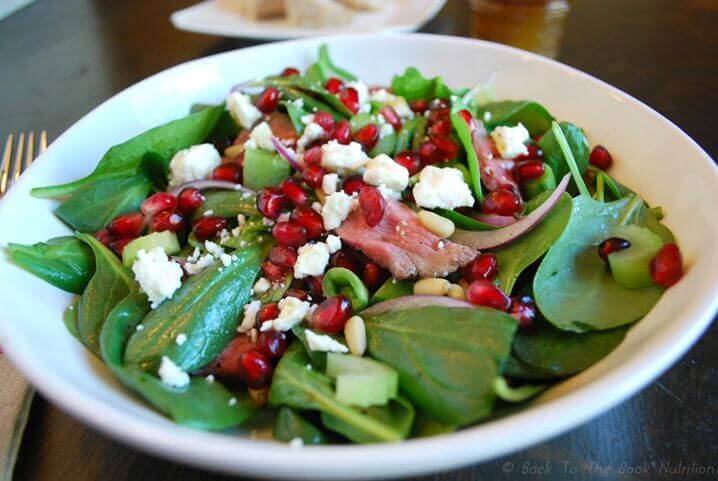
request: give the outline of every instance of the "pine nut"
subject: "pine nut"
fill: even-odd
[[[228,147],[224,150],[224,157],[232,158],[234,159],[244,151],[244,144],[239,144],[237,145],[232,145]]]
[[[366,350],[367,346],[366,332],[363,319],[359,316],[352,316],[345,325],[344,330],[345,339],[348,347],[351,354],[357,356],[362,356]]]
[[[438,278],[429,278],[425,279],[421,279],[414,284],[413,289],[414,294],[419,295],[430,295],[443,296],[447,294],[450,284],[446,279]]]
[[[440,237],[447,238],[454,234],[455,228],[454,223],[450,220],[432,212],[424,210],[420,210],[418,214],[419,221],[426,229]]]
[[[456,284],[451,284],[448,289],[447,296],[462,301],[466,300],[465,294],[463,289],[460,285]]]

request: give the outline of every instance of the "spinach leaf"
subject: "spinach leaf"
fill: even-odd
[[[373,147],[369,153],[370,157],[375,157],[381,154],[385,154],[391,156],[393,156],[396,151],[397,138],[397,134],[395,132],[391,132],[391,133],[380,138],[376,145]]]
[[[422,411],[417,411],[414,426],[412,433],[412,437],[420,438],[425,437],[430,437],[450,433],[456,430],[458,426],[436,420]]]
[[[305,115],[309,115],[311,112],[306,111],[298,106],[292,101],[282,101],[281,104],[285,107],[294,127],[297,134],[301,136],[303,133],[305,128],[305,124],[301,120]]]
[[[548,249],[559,239],[569,221],[572,203],[571,197],[564,193],[558,203],[541,222],[538,226],[512,242],[495,250],[494,253],[498,259],[499,271],[499,285],[507,294],[511,292],[518,277],[524,270],[545,254]],[[544,200],[552,193],[548,191],[536,198]]]
[[[535,369],[549,374],[555,377],[562,377],[577,373],[586,369],[604,357],[622,342],[628,329],[623,327],[601,331],[596,331],[580,334],[563,331],[554,327],[546,322],[540,322],[530,329],[520,331],[514,340],[514,351],[519,359]]]
[[[640,198],[633,196],[609,203],[602,203],[585,196],[574,197],[570,220],[562,235],[546,254],[534,278],[533,287],[537,304],[544,316],[559,329],[578,332],[608,329],[630,323],[642,317],[649,311],[662,295],[663,288],[656,286],[634,289],[624,288],[615,282],[606,266],[596,253],[597,245],[610,236],[615,227],[631,222],[650,229],[659,235],[667,231],[658,221],[650,220],[649,212]]]
[[[150,309],[146,296],[139,292],[129,293],[110,313],[102,329],[100,340],[100,346],[102,357],[109,368],[125,386],[137,392],[158,410],[172,418],[176,423],[200,429],[217,430],[229,428],[240,424],[252,415],[256,408],[247,397],[236,396],[218,382],[209,382],[203,378],[192,378],[189,385],[183,388],[174,388],[165,384],[155,377],[135,367],[124,367],[123,356],[126,342],[137,326]],[[230,402],[233,397],[236,402]]]
[[[551,115],[543,106],[536,102],[525,100],[514,101],[514,100],[500,101],[482,105],[478,108],[477,115],[478,119],[487,119],[485,122],[487,129],[491,130],[498,126],[508,125],[512,126],[522,123],[533,137],[541,135],[550,129],[551,123],[554,119]]]
[[[371,298],[369,304],[373,304],[395,298],[413,294],[413,288],[414,282],[409,280],[396,280],[392,278],[388,278],[384,283],[374,294]]]
[[[227,218],[236,218],[238,214],[242,214],[246,216],[250,216],[257,213],[256,204],[256,194],[239,191],[212,191],[205,194],[205,200],[200,208],[194,214],[195,219],[203,216],[207,211],[212,211],[212,215]]]
[[[482,202],[483,197],[482,190],[480,172],[480,166],[478,157],[472,141],[472,136],[467,123],[462,116],[456,113],[451,113],[450,118],[452,126],[457,135],[466,154],[466,161],[470,173],[471,187],[478,202]]]
[[[348,81],[353,81],[357,80],[357,77],[349,72],[335,65],[329,55],[328,47],[326,44],[322,44],[319,49],[318,60],[307,69],[309,77],[324,84],[328,79],[333,77]]]
[[[77,320],[78,306],[79,300],[75,300],[71,305],[67,307],[63,314],[63,322],[68,331],[77,339],[80,340],[80,337],[77,324]]]
[[[91,183],[85,184],[76,189],[73,195],[59,206],[55,212],[58,217],[73,228],[83,232],[94,232],[101,229],[117,216],[129,212],[139,210],[141,204],[150,193],[152,186],[144,175],[135,175],[130,177],[114,177],[102,178]]]
[[[317,410],[322,412],[325,423],[329,423],[328,427],[356,442],[385,442],[398,441],[407,437],[409,433],[405,428],[407,416],[378,416],[374,413],[367,413],[339,402],[335,398],[331,380],[326,374],[312,367],[302,345],[296,342],[290,347],[277,365],[269,394],[269,403],[276,406],[284,405],[301,410]],[[392,405],[391,412],[396,413]]]
[[[326,444],[330,441],[328,437],[322,430],[315,426],[293,409],[285,407],[281,407],[278,412],[275,422],[273,433],[273,438],[280,441],[289,442],[296,438],[302,439],[304,445],[315,445]]]
[[[405,398],[399,397],[391,400],[386,406],[373,406],[360,411],[369,418],[387,426],[393,431],[392,435],[399,435],[401,440],[408,437],[412,429],[415,413],[413,406]],[[358,425],[351,419],[341,416],[336,416],[322,410],[321,420],[328,429],[339,433],[356,443],[370,443],[378,441],[374,433],[367,432],[364,426]]]
[[[40,198],[69,196],[77,191],[82,187],[97,180],[118,177],[130,177],[136,174],[143,155],[148,152],[155,152],[165,159],[170,159],[177,151],[202,142],[212,130],[224,110],[223,105],[203,110],[185,117],[151,129],[109,149],[92,173],[86,177],[67,184],[33,189],[31,194]]]
[[[266,253],[266,244],[257,243],[234,253],[238,258],[225,268],[219,263],[188,279],[173,296],[147,315],[143,322],[144,329],[133,334],[128,341],[124,360],[130,365],[138,366],[144,370],[155,368],[162,356],[167,356],[185,371],[192,372],[204,366],[217,357],[235,335],[242,308],[251,296],[251,289]],[[187,341],[180,346],[174,341],[179,333],[187,335]]]
[[[91,250],[81,241],[75,237],[67,236],[50,239],[46,242],[29,245],[10,243],[7,248],[10,259],[17,265],[55,286],[68,292],[79,294],[83,292],[94,271],[94,257]]]
[[[314,81],[305,77],[291,76],[275,79],[266,79],[258,84],[262,85],[273,86],[290,92],[286,97],[291,99],[292,95],[297,95],[292,90],[302,91],[308,94],[315,95],[321,103],[330,107],[329,113],[336,113],[340,114],[340,118],[350,118],[353,114],[339,98],[338,96],[333,94],[324,88],[323,84]],[[307,102],[306,98],[302,97],[305,103],[305,108],[314,106]]]
[[[168,167],[169,161],[156,152],[152,151],[144,154],[141,159],[140,164],[138,167],[138,172],[148,179],[154,189],[158,191],[162,191],[166,190],[169,182],[168,179]]]
[[[369,354],[376,359],[384,362],[398,371],[400,386],[412,402],[428,414],[440,421],[461,426],[477,421],[490,414],[495,397],[492,384],[510,350],[511,343],[516,327],[516,321],[506,313],[486,308],[469,309],[432,306],[416,309],[388,312],[365,318]]]
[[[107,315],[128,293],[138,291],[138,287],[128,269],[124,267],[116,256],[92,235],[77,233],[78,238],[89,246],[95,256],[95,272],[87,285],[79,301],[76,309],[77,315],[76,325],[80,341],[93,353],[99,356],[99,335]]]
[[[434,212],[452,221],[457,227],[468,230],[483,231],[494,230],[499,229],[496,227],[455,211],[446,209],[439,208],[434,210]]]
[[[555,376],[548,372],[537,368],[525,362],[516,356],[515,352],[512,351],[505,361],[502,370],[502,375],[511,378],[520,380],[541,381],[548,381],[556,378]]]
[[[348,111],[343,109],[340,111],[319,99],[297,88],[288,86],[286,83],[281,83],[273,82],[269,84],[278,88],[282,93],[282,98],[292,101],[294,100],[301,99],[303,103],[304,109],[312,112],[321,111],[329,112],[336,121],[344,119],[351,115]],[[268,83],[262,83],[259,85],[265,85]]]
[[[257,190],[267,187],[278,185],[281,181],[290,176],[291,172],[291,166],[277,154],[260,149],[249,148],[245,150],[243,173],[244,185],[252,189]]]
[[[410,67],[405,70],[404,74],[394,76],[391,84],[392,92],[396,95],[405,97],[407,101],[417,100],[421,99],[430,100],[437,98],[448,99],[452,93],[448,86],[443,82],[442,78],[437,76],[432,79],[426,79],[415,67]]]
[[[418,116],[404,122],[397,136],[396,147],[396,152],[402,152],[408,150],[413,150],[413,144],[417,137],[423,139],[426,130],[426,126],[428,122],[426,118],[422,116]]]
[[[584,174],[588,168],[589,150],[589,144],[587,139],[582,130],[576,126],[568,122],[560,122],[559,126],[567,141],[571,152],[578,167],[580,174]],[[540,139],[539,146],[544,154],[544,162],[548,164],[552,169],[557,179],[561,179],[565,175],[571,172],[567,161],[556,137],[552,130],[548,130],[544,136]]]

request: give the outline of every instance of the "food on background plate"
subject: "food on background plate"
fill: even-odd
[[[15,263],[63,290],[79,295],[65,311],[64,324],[119,380],[177,423],[211,431],[232,428],[252,419],[271,419],[274,438],[297,444],[392,442],[453,431],[510,412],[511,405],[527,401],[549,386],[590,367],[621,343],[631,325],[647,314],[684,270],[674,235],[661,222],[664,213],[608,174],[614,159],[604,146],[591,146],[580,126],[557,120],[535,100],[493,100],[490,86],[450,88],[441,77],[427,78],[413,67],[394,77],[390,86],[369,85],[333,63],[324,45],[316,61],[303,72],[293,67],[233,87],[222,105],[196,106],[190,115],[155,128],[109,149],[91,174],[72,183],[33,189],[35,197],[62,199],[55,214],[76,233],[32,245],[9,244],[8,253]]]
[[[376,11],[386,8],[393,0],[220,0],[220,6],[229,11],[233,11],[250,20],[257,21],[273,20],[284,17],[290,24],[306,28],[336,27],[350,23],[357,13]]]

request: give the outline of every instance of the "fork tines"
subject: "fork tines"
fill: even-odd
[[[37,155],[41,154],[47,148],[47,132],[42,130],[37,141],[34,132],[20,133],[16,142],[14,134],[8,134],[0,163],[0,196],[4,195],[9,188],[31,164]]]

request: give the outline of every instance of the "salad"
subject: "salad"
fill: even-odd
[[[664,213],[608,174],[614,158],[604,146],[591,146],[581,127],[557,120],[539,103],[529,100],[496,100],[490,84],[451,89],[441,77],[427,78],[414,67],[394,76],[390,86],[370,86],[334,63],[323,45],[316,61],[303,72],[294,68],[234,86],[222,105],[197,105],[189,115],[152,129],[109,149],[91,174],[68,184],[33,189],[35,197],[62,199],[55,212],[75,233],[32,245],[9,244],[8,252],[14,263],[77,297],[65,312],[64,323],[71,334],[104,363],[123,384],[177,423],[207,430],[268,426],[276,439],[296,444],[391,442],[453,431],[509,413],[544,389],[593,365],[620,344],[633,323],[643,318],[683,273],[681,255],[671,231],[660,222]]]

